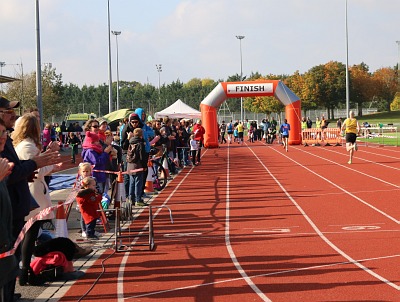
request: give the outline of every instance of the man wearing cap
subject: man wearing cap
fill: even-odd
[[[14,163],[14,167],[7,180],[7,187],[11,201],[13,220],[13,237],[17,238],[24,225],[24,218],[30,213],[31,196],[28,184],[28,179],[37,169],[45,166],[59,163],[60,159],[57,151],[53,151],[50,143],[48,151],[29,160],[19,160],[14,148],[11,137],[7,136],[6,144],[3,151],[1,152],[1,156]],[[11,102],[4,97],[0,97],[0,117],[4,122],[8,132],[12,132],[16,119],[14,108],[19,107],[19,102],[15,101]],[[5,300],[12,301],[19,298],[19,293],[14,296],[15,286],[15,279],[4,286]],[[18,260],[20,260],[20,248],[19,246],[15,254]]]
[[[121,134],[120,143],[121,141],[122,154],[122,158],[124,170],[125,172],[127,169],[127,160],[126,162],[127,151],[129,147],[129,141],[133,136],[133,132],[135,128],[142,128],[142,125],[140,117],[135,113],[131,113],[129,117],[129,121],[128,123],[124,128]],[[124,183],[126,195],[126,197],[128,197],[129,187],[130,178],[128,174],[124,174]]]

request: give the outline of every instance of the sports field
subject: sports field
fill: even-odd
[[[104,236],[98,245],[97,257],[79,263],[87,270],[84,278],[73,283],[61,284],[59,289],[53,290],[52,297],[66,301],[90,300],[113,301],[400,301],[400,284],[398,268],[400,264],[400,209],[398,202],[400,187],[400,149],[392,147],[360,147],[351,165],[347,164],[348,157],[344,147],[314,147],[290,146],[288,153],[279,144],[269,145],[257,142],[253,144],[224,144],[220,148],[204,150],[201,166],[185,169],[169,183],[166,189],[152,200],[156,249],[151,252],[147,246],[134,246],[132,251],[114,253],[114,236]],[[137,209],[137,218],[130,227],[126,227],[123,234],[132,234],[132,239],[128,243],[147,243],[147,238],[135,239],[136,229],[146,228],[148,221],[148,209]],[[167,209],[157,206],[167,206],[172,210],[173,224]],[[49,292],[44,292],[43,296],[50,297]]]

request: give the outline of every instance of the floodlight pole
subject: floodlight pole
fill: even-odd
[[[156,68],[158,72],[158,81],[159,97],[159,103],[160,101],[160,75],[162,71],[162,64],[156,64]]]
[[[348,57],[348,28],[347,9],[347,0],[345,0],[345,37],[346,57],[346,100],[346,116],[349,117],[349,76]]]
[[[243,79],[242,62],[242,46],[241,42],[245,37],[246,36],[238,35],[237,34],[236,38],[239,39],[240,45],[240,81],[244,80]],[[240,98],[241,112],[241,122],[244,123],[243,118],[243,97]]]
[[[108,10],[107,8],[108,16],[108,63],[109,83],[109,113],[113,111],[113,105],[112,86],[112,81],[111,54],[111,40],[110,21],[110,7],[109,0],[108,1]]]
[[[36,14],[36,89],[37,105],[40,117],[40,126],[42,130],[43,128],[43,115],[42,94],[42,85],[41,64],[41,55],[40,36],[40,32],[39,11],[39,0],[36,0],[36,8],[35,6]]]
[[[116,39],[116,62],[117,80],[117,95],[116,110],[119,110],[119,59],[118,42],[118,35],[122,34],[121,33],[121,31],[112,31],[112,34],[115,35]]]
[[[398,45],[398,58],[399,60],[397,65],[397,69],[398,83],[397,91],[400,92],[400,41],[396,41],[396,42]]]

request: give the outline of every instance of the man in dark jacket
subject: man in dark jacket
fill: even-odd
[[[56,164],[60,162],[59,154],[53,150],[58,151],[59,147],[57,144],[49,144],[49,150],[41,156],[37,156],[30,160],[26,160],[20,161],[15,151],[11,138],[8,135],[4,149],[1,153],[1,156],[14,163],[14,167],[7,180],[7,187],[11,201],[13,222],[13,234],[14,238],[17,238],[25,223],[24,218],[30,213],[31,197],[28,184],[28,178],[39,168],[49,165]],[[4,97],[0,97],[0,118],[3,120],[8,132],[12,132],[16,119],[16,115],[14,109],[19,106],[19,102],[15,101],[11,102]],[[15,288],[15,279],[14,279],[4,286],[6,301],[13,301]],[[17,259],[20,260],[20,248],[18,248],[16,252]]]
[[[129,145],[129,140],[133,137],[133,133],[134,129],[143,127],[140,117],[135,113],[131,113],[129,117],[129,121],[122,131],[120,141],[121,139],[122,157],[124,171],[127,171],[127,162],[126,160],[127,152]],[[124,174],[124,182],[126,197],[128,197],[129,189],[130,178],[128,174]]]

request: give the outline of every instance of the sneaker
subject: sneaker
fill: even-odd
[[[88,235],[87,238],[91,240],[99,240],[99,237],[95,235]]]
[[[142,201],[137,201],[136,203],[135,201],[135,206],[140,207],[148,205]]]
[[[348,164],[352,164],[352,161],[350,160],[349,159]]]
[[[81,236],[81,237],[86,238],[87,238],[87,236],[86,232],[82,231]]]

